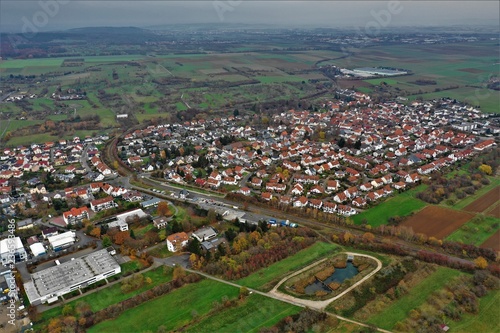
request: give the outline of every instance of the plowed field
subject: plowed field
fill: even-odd
[[[474,214],[445,208],[437,206],[428,206],[423,209],[406,220],[401,225],[411,227],[415,233],[421,233],[441,239],[443,239],[461,226],[473,217]]]
[[[465,207],[464,210],[472,212],[483,212],[491,206],[496,204],[500,199],[500,186],[497,186],[482,196]],[[488,214],[493,216],[498,217],[498,210],[499,209],[495,208]]]

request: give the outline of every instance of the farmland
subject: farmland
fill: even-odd
[[[440,239],[444,238],[457,229],[473,217],[473,214],[444,208],[437,206],[428,206],[419,212],[413,215],[403,222],[402,225],[407,227],[411,227],[415,233],[421,233]]]
[[[374,227],[386,224],[390,217],[400,216],[401,217],[410,215],[411,213],[419,210],[426,206],[426,203],[416,198],[415,195],[426,188],[426,185],[419,185],[419,186],[409,191],[397,194],[393,197],[382,203],[372,208],[354,216],[353,215],[354,224],[362,224],[365,220],[370,225]]]
[[[472,244],[477,246],[492,247],[483,244],[494,234],[500,229],[500,224],[498,219],[490,216],[477,215],[467,222],[448,236],[447,235],[446,240],[455,241],[460,242],[466,244]]]
[[[484,195],[465,207],[464,210],[472,212],[483,212],[487,210],[492,206],[494,206],[494,212],[492,212],[493,216],[499,217],[498,214],[498,208],[496,204],[500,199],[498,195],[500,192],[500,186],[497,186]]]
[[[481,246],[487,248],[491,248],[497,251],[500,251],[500,230],[498,230],[498,231],[487,239]]]

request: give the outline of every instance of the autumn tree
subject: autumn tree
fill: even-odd
[[[94,227],[90,233],[91,236],[98,238],[100,238],[101,234],[101,228],[99,227]]]
[[[373,242],[375,238],[374,234],[370,232],[365,232],[367,233],[364,233],[362,237],[364,241],[365,241],[369,243]]]
[[[481,164],[483,165],[479,166],[479,170],[484,173],[488,175],[491,175],[492,173],[492,167],[486,164]]]
[[[168,203],[164,201],[162,201],[158,203],[157,214],[160,216],[170,216],[171,214],[171,212]]]
[[[477,257],[474,261],[475,265],[478,269],[486,269],[488,267],[488,263],[485,258],[481,257]]]

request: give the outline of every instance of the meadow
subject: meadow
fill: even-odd
[[[149,331],[156,332],[159,326],[165,326],[166,331],[175,330],[188,324],[196,317],[205,315],[213,308],[214,302],[221,302],[224,297],[231,299],[237,297],[239,292],[238,288],[210,280],[202,280],[201,282],[190,284],[175,290],[165,295],[142,304],[132,309],[126,311],[117,318],[100,323],[90,328],[87,332],[103,333],[107,332],[114,333],[121,329],[126,329],[132,332],[140,332]]]
[[[436,291],[441,289],[452,279],[463,273],[459,271],[443,267],[438,267],[436,271],[412,288],[410,292],[388,305],[384,310],[369,318],[368,322],[382,328],[391,330],[397,322],[405,319],[408,315],[410,311],[420,306]]]
[[[380,204],[352,217],[355,224],[362,224],[366,221],[371,227],[376,227],[387,223],[390,217],[401,216],[399,217],[407,216],[425,207],[427,204],[415,197],[417,193],[424,190],[427,186],[427,185],[422,184],[413,189],[397,194]]]
[[[316,242],[316,243],[307,248],[302,250],[290,257],[284,259],[268,267],[262,269],[244,278],[235,281],[235,283],[251,288],[267,291],[271,290],[277,282],[281,279],[303,267],[304,267],[328,255],[332,255],[336,253],[340,250],[339,246],[334,244],[321,242]]]
[[[206,315],[201,319],[183,329],[184,332],[243,332],[248,333],[255,332],[259,332],[261,328],[272,326],[284,317],[292,315],[300,311],[299,307],[257,294],[252,294],[235,307],[224,309],[213,314]]]

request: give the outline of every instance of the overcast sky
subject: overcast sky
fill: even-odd
[[[500,9],[498,1],[351,1],[271,1],[237,0],[175,1],[121,1],[117,0],[111,1],[43,0],[38,1],[16,0],[0,0],[0,27],[2,31],[20,32],[32,23],[40,31],[95,26],[131,26],[144,27],[167,24],[192,23],[230,23],[290,25],[300,26],[305,25],[343,27],[363,27],[377,21],[380,26],[393,27],[397,26],[452,25],[460,24],[469,25],[500,25]]]

